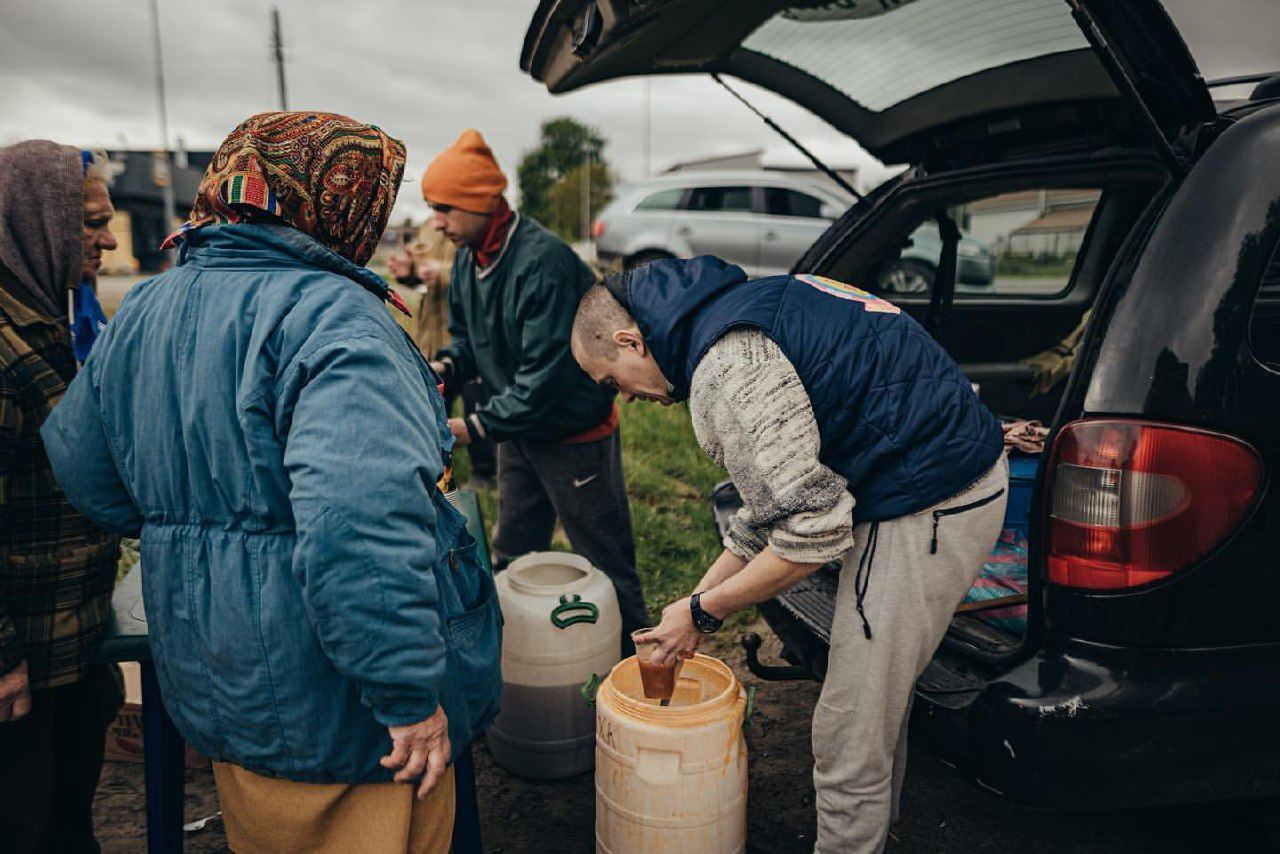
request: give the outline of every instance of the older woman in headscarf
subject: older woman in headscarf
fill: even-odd
[[[115,671],[92,662],[108,616],[118,554],[118,539],[74,510],[57,485],[38,431],[78,370],[67,317],[69,301],[80,305],[82,284],[95,278],[103,250],[116,246],[108,226],[113,211],[106,185],[84,151],[42,140],[30,140],[0,149],[0,841],[0,847],[13,852],[95,850],[91,806],[102,763],[105,731],[121,700]]]
[[[366,266],[387,223],[404,168],[404,145],[376,127],[327,113],[280,112],[255,115],[236,128],[213,156],[187,224],[172,239],[181,248],[177,266],[133,288],[43,432],[54,468],[75,506],[111,530],[141,537],[141,566],[151,645],[166,706],[185,739],[212,759],[229,842],[235,851],[446,851],[453,820],[452,751],[465,746],[497,710],[499,618],[491,580],[479,567],[462,518],[436,487],[450,442],[436,377],[383,305],[396,298]]]

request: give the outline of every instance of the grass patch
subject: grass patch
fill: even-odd
[[[623,462],[632,516],[638,572],[644,584],[646,602],[655,621],[665,605],[690,593],[696,583],[722,550],[713,522],[709,499],[713,486],[727,475],[702,452],[694,437],[687,409],[683,404],[666,407],[650,404],[622,405]],[[496,488],[476,488],[490,532],[496,517]],[[455,468],[460,484],[468,487],[469,461],[463,452],[457,456]],[[728,621],[731,627],[743,626],[754,614],[746,611]],[[558,531],[553,547],[569,549],[568,543]]]
[[[1034,277],[1038,278],[1061,277],[1065,280],[1073,271],[1076,255],[1073,253],[1067,256],[1038,258],[1031,256],[1003,255],[998,258],[996,274],[1000,277]]]

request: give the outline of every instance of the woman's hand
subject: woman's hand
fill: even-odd
[[[664,609],[661,622],[654,630],[638,638],[639,642],[652,641],[657,643],[657,648],[650,659],[657,664],[665,664],[677,658],[691,658],[704,637],[694,626],[690,606],[690,599],[687,597],[670,604]]]
[[[393,743],[392,753],[381,758],[380,763],[384,768],[396,771],[394,781],[402,783],[411,783],[418,779],[416,795],[419,800],[425,799],[435,787],[443,776],[450,760],[451,747],[448,735],[448,721],[442,707],[437,707],[436,711],[428,718],[415,724],[387,727]]]

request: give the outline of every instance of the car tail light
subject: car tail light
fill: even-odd
[[[1050,584],[1093,590],[1117,590],[1155,582],[1189,566],[1214,548],[1243,521],[1263,484],[1263,465],[1257,452],[1247,443],[1229,436],[1194,429],[1121,420],[1077,421],[1062,428],[1053,445],[1049,469],[1047,574]]]
[[[597,219],[591,224],[591,234],[593,239],[599,239],[607,232],[608,224],[606,221]]]

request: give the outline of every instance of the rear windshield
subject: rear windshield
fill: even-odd
[[[826,83],[868,109],[879,112],[926,91],[977,72],[1041,56],[1089,47],[1063,0],[837,0],[820,7],[784,10],[755,31],[742,46],[797,68]]]

